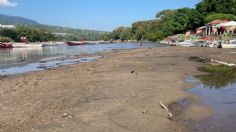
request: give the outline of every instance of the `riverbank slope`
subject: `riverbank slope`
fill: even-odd
[[[195,85],[184,82],[189,76],[200,73],[196,70],[200,64],[193,61],[189,61],[189,57],[193,56],[220,59],[226,61],[236,62],[234,49],[193,48],[177,47],[168,47],[166,48],[141,49],[117,51],[104,53],[97,53],[105,57],[94,62],[82,63],[75,65],[65,66],[50,70],[9,76],[0,80],[0,131],[8,132],[23,131],[33,131],[37,132],[52,131],[63,132],[67,131],[76,132],[80,131],[87,132],[122,132],[152,132],[175,131],[181,131],[181,127],[168,119],[166,111],[161,108],[159,102],[161,98],[166,105],[186,97],[194,98],[194,96],[186,93],[184,90]],[[199,114],[189,115],[189,118],[202,118],[210,115],[209,110],[201,107]],[[198,106],[194,106],[190,111],[197,111]]]

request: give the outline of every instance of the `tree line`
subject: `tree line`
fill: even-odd
[[[14,28],[15,29],[0,28],[0,42],[21,42],[23,37],[27,39],[27,42],[36,42],[55,41],[70,41],[89,40],[101,40],[103,37],[107,32],[92,31],[88,30],[83,30],[68,28],[57,27],[49,26],[37,26],[23,25],[19,25]],[[55,35],[56,32],[61,33],[65,33],[65,35]]]
[[[1,28],[0,31],[0,41],[3,42],[10,42],[12,41],[19,42],[23,41],[20,39],[25,38],[30,42],[35,42],[52,41],[56,39],[56,38],[52,33],[45,31],[47,30],[39,29],[35,28],[26,26],[18,26],[17,28],[11,29]]]
[[[198,27],[203,26],[204,24],[217,19],[223,20],[227,19],[228,20],[235,20],[236,10],[236,0],[202,0],[197,4],[196,4],[195,8],[188,8],[172,9],[168,9],[161,11],[156,14],[156,18],[152,20],[134,22],[131,27],[118,27],[117,29],[113,30],[111,34],[107,34],[103,39],[112,39],[116,40],[119,39],[123,41],[132,40],[142,40],[157,41],[174,34],[181,34],[189,30],[194,30]]]

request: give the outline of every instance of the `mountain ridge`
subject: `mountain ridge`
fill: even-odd
[[[16,25],[39,25],[41,24],[37,22],[37,21],[29,19],[19,16],[11,16],[3,14],[0,14],[0,24]]]
[[[97,32],[101,32],[106,33],[109,31],[102,31],[86,29],[81,29],[69,27],[59,26],[52,25],[42,24],[34,20],[19,16],[13,16],[2,14],[0,14],[0,24],[13,25],[23,25],[34,26],[40,28],[41,28],[58,29],[59,31],[74,30],[84,31]]]

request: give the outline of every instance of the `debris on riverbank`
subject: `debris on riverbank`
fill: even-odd
[[[6,78],[8,76],[6,75],[0,75],[0,79]]]

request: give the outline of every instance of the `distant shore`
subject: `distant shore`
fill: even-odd
[[[160,98],[167,105],[185,98],[190,98],[195,102],[198,98],[184,91],[195,86],[195,84],[184,81],[192,75],[201,74],[196,68],[202,64],[188,60],[192,56],[211,58],[228,62],[236,63],[236,51],[233,49],[222,49],[190,47],[166,47],[162,48],[124,50],[93,54],[95,55],[99,54],[105,57],[96,61],[65,66],[49,70],[9,76],[0,79],[0,101],[0,113],[1,117],[0,122],[0,130],[7,132],[14,131],[35,131],[39,132],[50,131],[81,131],[92,132],[96,131],[101,132],[108,131],[127,132],[131,132],[143,131],[148,132],[181,131],[183,126],[168,119],[168,114],[159,106]],[[196,120],[200,120],[211,115],[211,109],[204,106],[200,106],[196,103],[192,103],[190,107],[191,111],[187,112],[185,118]]]

